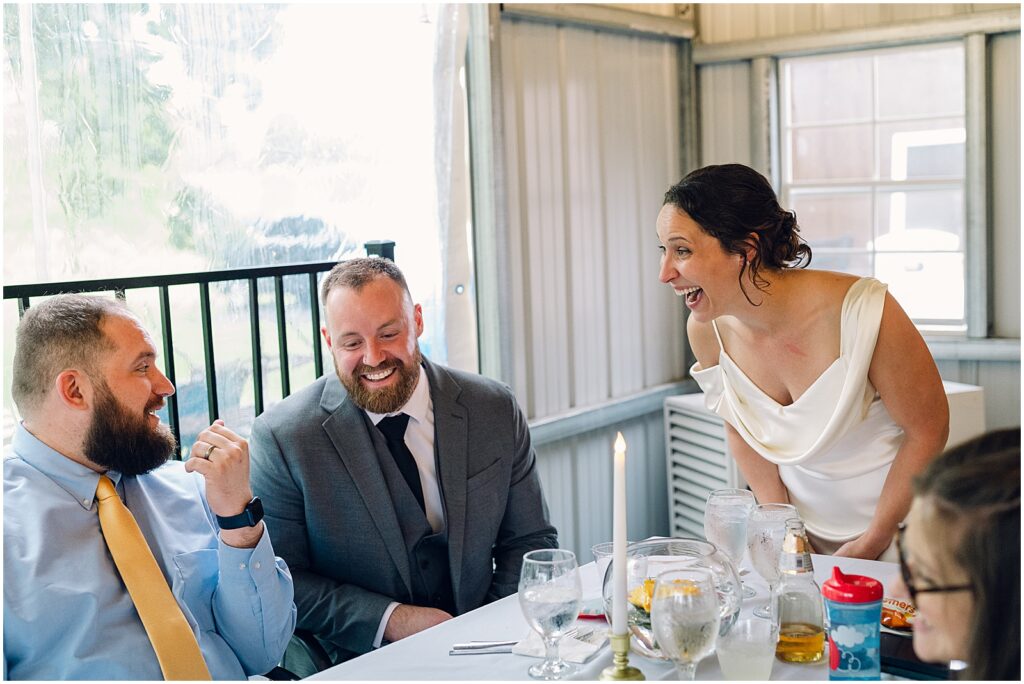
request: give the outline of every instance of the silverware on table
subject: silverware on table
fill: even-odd
[[[475,641],[454,644],[449,652],[449,655],[469,655],[510,653],[519,640],[509,641]],[[581,634],[580,627],[575,627],[565,633],[564,637],[573,637],[588,642],[596,633],[593,628],[585,629]]]

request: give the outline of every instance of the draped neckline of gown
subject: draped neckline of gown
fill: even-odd
[[[794,406],[815,390],[818,386],[822,384],[822,380],[835,368],[843,358],[842,354],[838,357],[796,398],[787,404],[780,403],[768,394],[747,376],[740,366],[730,357],[723,347],[720,351],[720,363],[722,358],[728,361],[730,365],[743,379],[748,384],[759,394],[768,401],[781,409],[789,408]]]

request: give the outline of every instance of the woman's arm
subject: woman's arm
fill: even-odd
[[[876,559],[890,544],[899,522],[903,520],[909,510],[912,498],[911,479],[944,449],[948,436],[949,426],[948,403],[939,373],[929,350],[914,324],[892,296],[887,292],[877,341],[868,376],[893,419],[904,431],[904,440],[895,457],[884,484],[874,516],[866,531],[859,537],[842,546],[834,555],[872,559]]]

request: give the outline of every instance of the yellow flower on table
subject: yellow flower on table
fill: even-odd
[[[650,613],[651,606],[656,580],[653,578],[647,578],[641,584],[637,586],[629,593],[628,598],[629,602],[646,613]],[[663,590],[672,593],[680,593],[690,595],[695,594],[700,592],[700,588],[691,580],[676,579],[667,587]]]

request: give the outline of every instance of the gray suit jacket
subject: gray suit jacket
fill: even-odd
[[[369,651],[389,602],[411,603],[412,593],[409,558],[371,435],[369,417],[352,403],[336,376],[331,372],[266,411],[255,422],[250,442],[252,487],[262,499],[274,548],[293,572],[299,628],[316,633],[336,661]],[[523,553],[533,549],[557,547],[557,532],[549,522],[525,417],[508,387],[487,378],[434,365],[424,359],[435,419],[435,454],[447,524],[452,587],[458,614],[516,591]]]

